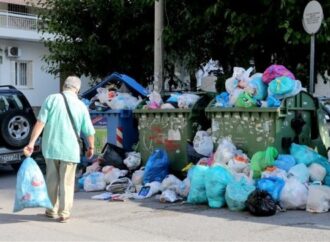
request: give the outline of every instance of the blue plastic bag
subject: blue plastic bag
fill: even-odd
[[[169,103],[173,103],[177,104],[178,102],[179,95],[180,96],[182,95],[179,93],[172,93],[171,92],[170,97],[165,101]]]
[[[289,77],[285,76],[280,76],[282,77],[278,77],[271,81],[268,86],[268,90],[271,95],[279,95],[286,94],[290,92],[294,89],[295,85],[295,80],[294,80]]]
[[[309,178],[309,171],[307,167],[303,162],[292,167],[288,172],[288,177],[294,176],[296,178],[302,183],[304,183],[308,182]]]
[[[43,175],[39,167],[35,161],[31,157],[27,157],[23,162],[17,174],[15,202],[13,211],[16,212],[23,210],[25,208],[44,207],[52,210],[53,206],[50,201],[48,194],[47,189]]]
[[[235,181],[232,182],[227,185],[225,195],[225,200],[229,209],[230,210],[235,211],[239,211],[244,210],[246,206],[246,202],[248,197],[256,188],[254,185],[251,185],[247,183],[246,179],[242,178],[239,182]]]
[[[148,159],[146,163],[143,179],[144,184],[153,182],[154,181],[162,182],[163,179],[168,175],[169,171],[169,163],[168,156],[165,150],[161,149],[156,149],[151,155]]]
[[[325,159],[324,157],[323,157],[319,154],[309,147],[305,145],[301,145],[293,143],[292,142],[290,149],[290,153],[295,159],[297,163],[297,164],[302,163],[306,165],[307,166],[314,162],[316,162],[316,163]]]
[[[273,96],[269,96],[266,98],[267,106],[268,107],[280,107],[281,103],[281,101],[275,97]]]
[[[308,166],[313,163],[315,163],[319,164],[325,168],[326,170],[326,175],[323,181],[322,182],[326,185],[330,186],[330,164],[328,160],[328,159],[317,153],[317,152],[305,145],[300,145],[293,143],[290,148],[290,152],[295,158],[297,162],[298,163],[302,163]]]
[[[257,183],[257,189],[268,192],[272,197],[275,201],[279,201],[281,192],[285,184],[285,182],[283,179],[276,177],[266,177],[268,178],[263,178],[258,180]]]
[[[274,163],[275,166],[283,170],[287,171],[291,168],[297,163],[292,155],[280,154],[277,158]]]
[[[223,92],[219,94],[215,97],[216,101],[216,106],[224,107],[228,107],[230,106],[229,101],[229,93],[227,92]]]
[[[267,86],[262,80],[262,75],[257,75],[259,76],[253,76],[253,77],[250,82],[250,85],[255,88],[256,92],[255,90],[254,97],[258,100],[264,100],[266,98],[267,94]]]
[[[188,176],[190,180],[190,189],[188,195],[187,200],[189,203],[198,204],[202,204],[207,202],[206,190],[205,185],[205,177],[209,167],[200,165],[196,165],[189,170],[188,175]]]
[[[226,204],[225,199],[225,194],[227,185],[234,180],[234,178],[232,174],[226,168],[217,165],[210,168],[209,169],[206,174],[205,181],[206,194],[207,196],[209,207],[214,208],[218,208],[222,207]]]

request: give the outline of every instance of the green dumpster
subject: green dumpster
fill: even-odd
[[[187,151],[187,142],[192,141],[195,135],[198,130],[205,130],[210,128],[210,120],[205,117],[205,108],[211,100],[212,96],[208,94],[203,94],[193,107],[188,109],[183,109],[179,108],[173,109],[142,109],[146,102],[146,100],[141,103],[133,112],[138,122],[139,142],[138,140],[137,151],[141,153],[142,163],[143,165],[156,148],[161,148],[167,151],[170,162],[170,169],[175,172],[179,172],[189,163]],[[164,95],[161,99],[166,100],[168,96]]]
[[[317,141],[320,152],[324,154],[325,148],[320,135],[319,125],[321,114],[318,114],[319,110],[319,105],[317,100],[306,92],[301,92],[294,96],[286,98],[282,101],[281,106],[277,108],[265,108],[261,107],[247,108],[232,108],[214,107],[215,99],[213,99],[205,110],[206,114],[211,120],[211,128],[213,141],[216,143],[221,137],[231,137],[234,144],[245,152],[251,157],[255,152],[264,150],[269,146],[273,146],[277,148],[280,153],[289,153],[289,148],[292,142],[309,145],[315,147]]]
[[[317,110],[317,124],[319,136],[315,139],[313,141],[314,146],[316,149],[316,151],[326,157],[330,154],[326,153],[330,150],[330,99],[329,97],[327,98],[319,98],[318,100],[319,106]]]

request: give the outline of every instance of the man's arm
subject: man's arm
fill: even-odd
[[[27,146],[25,146],[23,151],[25,156],[31,156],[31,155],[33,152],[34,146],[36,141],[40,135],[43,129],[45,124],[39,120],[38,119],[32,131],[31,135],[30,140]]]
[[[91,136],[87,136],[88,147],[87,150],[86,155],[88,159],[91,159],[94,154],[94,135],[89,135]]]

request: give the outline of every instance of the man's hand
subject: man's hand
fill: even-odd
[[[93,157],[94,153],[94,147],[88,147],[87,151],[86,152],[86,156],[89,160],[90,159]]]
[[[30,157],[32,154],[34,149],[33,146],[29,145],[25,146],[23,150],[23,153],[26,157]]]

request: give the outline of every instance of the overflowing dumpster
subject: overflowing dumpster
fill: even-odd
[[[222,137],[231,137],[232,141],[241,149],[251,156],[257,151],[264,150],[269,146],[273,146],[277,148],[280,153],[288,153],[290,145],[294,142],[313,146],[317,145],[320,153],[325,154],[326,144],[321,140],[321,136],[324,132],[319,128],[325,122],[324,113],[319,107],[319,103],[316,99],[306,92],[301,92],[294,96],[283,99],[280,107],[264,108],[257,107],[249,108],[243,108],[233,107],[229,108],[215,107],[214,105],[215,99],[212,100],[206,109],[206,114],[211,120],[212,137],[215,143]],[[327,139],[326,135],[322,138]]]
[[[96,154],[100,153],[104,145],[108,143],[115,145],[127,151],[131,151],[135,143],[138,143],[138,136],[137,123],[132,111],[129,107],[121,106],[125,108],[113,109],[105,105],[93,108],[89,107],[91,119],[96,131],[95,140]],[[98,90],[110,84],[115,84],[122,87],[136,97],[139,96],[142,98],[148,95],[148,91],[144,88],[132,78],[124,74],[113,73],[96,85],[82,94],[81,96],[83,99],[90,100],[98,94]],[[126,103],[124,99],[122,103]]]
[[[140,104],[133,112],[138,121],[138,127],[139,137],[138,150],[141,154],[142,161],[146,162],[148,158],[156,148],[162,148],[166,150],[168,154],[170,162],[170,168],[174,171],[179,171],[189,163],[189,159],[187,151],[188,142],[192,141],[197,131],[201,129],[205,130],[210,127],[210,120],[205,115],[205,108],[212,98],[209,94],[202,94],[200,99],[190,108],[160,109],[144,109],[142,108],[145,103],[145,101]],[[163,96],[164,101],[168,96]]]

